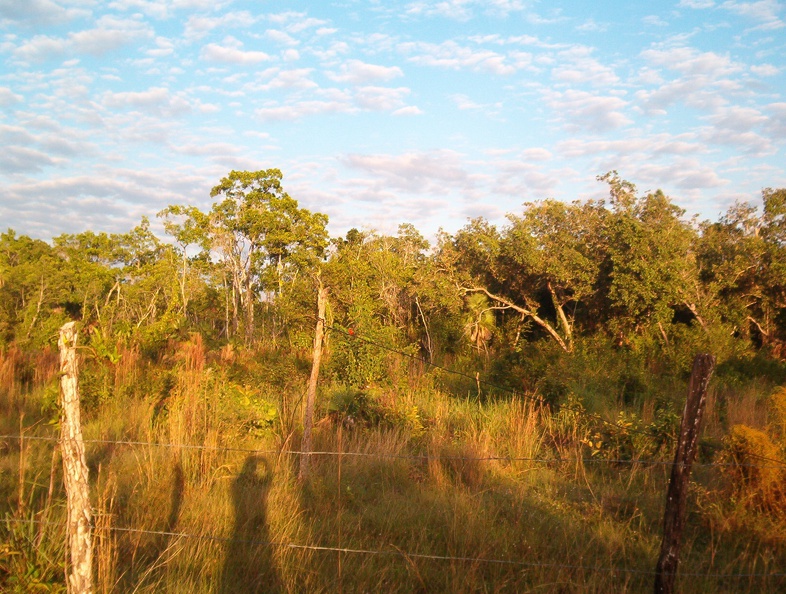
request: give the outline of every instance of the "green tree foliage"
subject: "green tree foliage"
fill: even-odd
[[[276,169],[255,171],[233,171],[211,190],[211,197],[219,199],[207,215],[194,207],[172,206],[160,213],[165,219],[165,228],[180,245],[182,265],[180,280],[183,308],[187,302],[185,295],[185,279],[188,272],[188,259],[185,253],[189,245],[195,244],[201,246],[205,258],[215,257],[219,264],[220,276],[226,298],[226,332],[229,337],[238,332],[242,315],[245,343],[251,344],[255,323],[255,307],[261,293],[282,294],[287,281],[319,261],[327,245],[327,216],[299,208],[298,203],[283,190],[281,183],[282,173]]]
[[[64,310],[69,304],[69,290],[63,272],[63,263],[52,248],[45,242],[18,235],[11,229],[0,235],[0,345],[15,342],[36,346],[46,342],[48,333],[55,333],[59,323],[65,321]]]
[[[53,339],[58,326],[68,319],[81,320],[95,350],[112,360],[120,345],[144,345],[154,351],[171,340],[199,330],[209,342],[256,342],[308,350],[313,330],[315,288],[320,281],[330,290],[329,321],[379,343],[437,362],[454,356],[485,365],[534,348],[574,356],[590,338],[615,343],[616,347],[680,362],[698,348],[711,348],[727,356],[756,348],[782,359],[786,354],[786,189],[764,189],[760,206],[737,203],[715,222],[690,220],[661,190],[639,194],[635,186],[613,171],[598,178],[609,187],[609,202],[529,201],[500,228],[479,217],[452,235],[441,232],[433,249],[413,225],[401,225],[395,236],[351,230],[344,237],[328,240],[326,215],[305,210],[283,190],[280,170],[230,171],[210,192],[215,202],[207,213],[194,206],[172,205],[159,213],[170,242],[157,238],[146,219],[126,233],[108,234],[88,230],[56,237],[50,244],[8,231],[0,235],[0,346],[35,348]],[[333,336],[328,338],[329,368],[345,384],[361,386],[391,378],[391,358],[382,348]]]
[[[684,218],[685,212],[659,190],[637,198],[634,185],[620,179],[615,171],[598,178],[609,183],[613,211],[608,222],[609,265],[608,299],[614,315],[610,321],[611,328],[629,341],[635,336],[656,330],[665,336],[665,327],[672,321],[675,306],[686,301],[685,287],[692,285],[696,274],[694,246],[698,233]]]

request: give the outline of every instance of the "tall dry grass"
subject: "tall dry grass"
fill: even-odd
[[[480,402],[437,391],[427,376],[381,393],[378,404],[390,413],[384,423],[348,426],[340,418],[322,413],[314,431],[315,448],[343,455],[316,455],[308,484],[297,483],[298,457],[280,450],[297,448],[297,436],[283,435],[281,422],[261,431],[241,414],[254,414],[254,407],[232,409],[234,398],[286,398],[294,419],[301,415],[298,392],[284,394],[260,372],[258,389],[249,391],[230,372],[254,357],[227,350],[211,355],[196,334],[172,348],[164,368],[154,366],[132,351],[115,368],[113,396],[87,412],[86,439],[193,445],[200,448],[88,443],[88,456],[94,500],[97,591],[104,592],[517,592],[538,590],[568,592],[636,592],[651,589],[651,575],[660,543],[661,514],[669,472],[662,467],[587,463],[586,426],[568,409],[555,413],[525,398]],[[7,441],[0,452],[2,494],[12,503],[2,509],[11,522],[0,523],[6,556],[0,556],[0,587],[11,592],[61,588],[64,559],[62,525],[64,514],[59,460],[50,443],[27,440],[21,445]],[[751,574],[786,566],[783,526],[744,531],[734,516],[735,506],[713,468],[696,475],[683,554],[684,570],[708,576],[680,579],[681,592],[736,591],[778,592],[786,583],[782,578],[715,578],[712,573]],[[28,404],[42,399],[45,386],[18,385],[15,394],[3,393],[3,406],[22,395]],[[23,423],[28,435],[47,434],[47,428],[29,405]],[[724,394],[724,400],[763,400],[754,388]],[[734,420],[745,412],[724,404]],[[308,546],[377,552],[340,552]],[[716,413],[719,429],[727,421]],[[489,564],[485,559],[515,562]]]

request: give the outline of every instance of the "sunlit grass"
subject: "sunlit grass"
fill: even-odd
[[[553,411],[527,398],[482,399],[450,396],[425,376],[400,387],[377,387],[368,402],[380,408],[372,425],[326,412],[331,386],[323,386],[321,415],[315,429],[315,450],[343,455],[315,455],[308,483],[296,481],[299,437],[291,419],[300,415],[298,389],[280,395],[280,386],[259,376],[257,389],[217,359],[214,365],[196,339],[189,342],[166,371],[136,360],[136,368],[122,367],[116,383],[85,412],[85,439],[190,445],[198,448],[88,442],[87,451],[95,513],[96,578],[99,592],[516,592],[525,591],[614,592],[651,590],[660,541],[668,465],[605,463],[582,443],[586,430],[570,411]],[[717,578],[714,574],[757,574],[781,571],[786,564],[786,519],[783,514],[744,505],[721,468],[695,469],[678,587],[685,592],[739,591],[776,592],[786,585],[784,578]],[[0,456],[0,492],[3,508],[0,584],[5,591],[63,591],[64,549],[64,500],[59,459],[50,441],[4,440]],[[5,434],[56,435],[50,410],[42,406],[55,379],[50,374],[25,386],[12,382],[0,395]],[[759,407],[768,397],[753,385],[723,392],[724,407],[711,410],[708,425],[714,438],[722,438],[730,420],[766,424],[767,410],[745,413],[746,402]],[[263,398],[288,399],[291,420],[268,419]],[[654,406],[646,400],[633,412],[654,417]]]

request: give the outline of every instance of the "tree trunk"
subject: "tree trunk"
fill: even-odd
[[[557,295],[550,282],[546,284],[551,295],[553,304],[560,324],[562,328],[569,351],[573,351],[573,342],[572,327],[568,320],[563,308],[558,299]]]
[[[304,481],[308,478],[310,462],[310,453],[312,449],[312,436],[313,418],[317,385],[321,360],[327,296],[327,290],[320,281],[319,285],[317,309],[318,310],[313,353],[313,360],[304,413],[304,430],[301,448],[302,452],[299,473],[299,480]]]
[[[245,330],[245,343],[248,348],[253,343],[254,318],[254,298],[251,277],[250,273],[248,273],[246,278],[245,295]]]
[[[473,287],[469,288],[461,287],[461,290],[468,293],[473,292],[481,292],[487,295],[491,299],[501,304],[506,308],[515,310],[524,316],[530,318],[537,324],[543,328],[559,345],[564,351],[570,353],[572,350],[572,346],[566,343],[559,334],[549,322],[539,317],[534,311],[517,305],[500,296],[493,294],[485,288],[481,287]]]
[[[88,472],[82,435],[78,382],[78,362],[76,350],[77,331],[75,322],[70,322],[61,327],[59,340],[61,384],[61,443],[65,488],[67,497],[68,535],[70,566],[66,565],[66,577],[69,594],[89,594],[93,592],[92,577],[91,507],[89,496]]]

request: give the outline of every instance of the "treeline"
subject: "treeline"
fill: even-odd
[[[479,356],[491,366],[500,361],[513,362],[535,348],[570,354],[591,341],[684,366],[698,349],[709,350],[722,360],[758,353],[781,360],[786,354],[786,189],[763,189],[763,209],[738,203],[716,222],[691,219],[661,191],[642,195],[614,171],[598,178],[609,185],[609,201],[560,202],[552,199],[528,203],[501,228],[480,217],[453,234],[441,233],[432,247],[412,225],[401,225],[395,237],[352,229],[345,237],[329,238],[326,215],[305,210],[283,190],[281,171],[231,172],[210,193],[216,200],[208,213],[191,206],[173,205],[158,213],[169,237],[156,237],[147,219],[125,234],[85,232],[59,235],[49,243],[8,231],[0,235],[0,348],[36,349],[55,341],[57,328],[70,319],[80,320],[93,353],[112,360],[121,346],[135,345],[152,357],[168,342],[198,331],[210,345],[265,346],[281,349],[307,349],[313,333],[316,289],[321,285],[329,289],[328,323],[433,362]],[[362,385],[381,380],[387,372],[383,360],[370,344],[335,341],[331,347],[332,367],[344,383]]]

